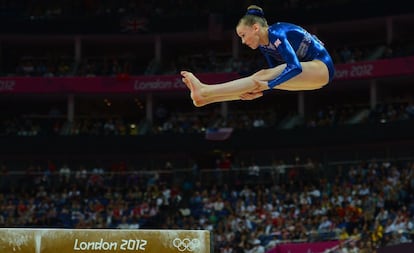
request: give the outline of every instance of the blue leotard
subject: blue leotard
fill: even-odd
[[[264,55],[270,67],[274,67],[283,63],[286,63],[286,67],[279,76],[268,82],[269,88],[272,89],[276,86],[292,78],[301,73],[302,69],[300,62],[310,61],[316,59],[320,60],[325,63],[329,71],[329,82],[333,79],[335,70],[333,62],[328,52],[321,41],[316,36],[311,34],[301,27],[290,23],[278,22],[269,27],[268,31],[269,37],[269,45],[263,46],[259,46],[259,48]]]

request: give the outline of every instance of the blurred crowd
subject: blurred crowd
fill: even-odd
[[[66,52],[59,52],[61,45],[55,45],[51,48],[44,48],[36,51],[36,46],[43,47],[35,44],[32,52],[13,47],[14,42],[4,43],[5,57],[0,65],[1,75],[35,76],[112,76],[121,74],[134,75],[146,75],[177,74],[182,69],[188,69],[197,72],[237,72],[243,75],[251,73],[266,64],[258,53],[243,53],[234,57],[232,49],[222,49],[224,45],[218,46],[208,45],[203,48],[188,43],[184,54],[182,50],[176,53],[168,48],[170,41],[167,40],[162,50],[169,54],[168,58],[163,56],[157,62],[154,55],[143,57],[138,50],[125,49],[122,43],[109,48],[98,49],[94,48],[82,49],[81,59],[75,58],[72,47],[67,47]],[[5,16],[34,19],[46,16],[69,16],[75,19],[84,16],[95,16],[134,13],[142,15],[169,15],[178,20],[180,16],[187,17],[185,21],[194,19],[188,18],[189,12],[192,16],[202,16],[207,24],[209,18],[204,16],[214,10],[225,13],[232,12],[243,13],[245,7],[254,1],[225,1],[215,1],[207,3],[199,3],[193,0],[171,1],[106,1],[102,2],[92,1],[27,1],[1,1],[0,6],[0,17]],[[375,42],[368,42],[371,38],[367,37],[355,42],[351,45],[327,45],[336,64],[414,55],[414,48],[409,41],[403,42],[394,37],[389,44]],[[279,1],[256,1],[257,4],[277,10],[302,8],[307,11],[316,8],[350,4],[353,1],[315,1],[281,0]],[[141,50],[151,52],[155,49],[153,43],[149,43],[144,46],[136,45]],[[231,28],[220,28],[225,31],[234,30],[233,21]],[[218,22],[227,22],[226,18],[220,18]],[[209,31],[207,27],[195,31]],[[227,44],[231,47],[231,40],[220,44]],[[213,45],[219,42],[209,38]],[[133,21],[142,24],[140,20]],[[99,48],[99,42],[95,42]],[[41,51],[47,51],[42,55]]]
[[[25,164],[6,161],[0,163],[0,227],[108,228],[127,229],[153,228],[158,229],[206,229],[213,232],[215,252],[226,253],[262,253],[280,244],[288,242],[313,242],[337,240],[341,243],[330,252],[375,252],[380,247],[410,242],[414,240],[414,160],[394,161],[387,160],[353,161],[336,166],[308,160],[304,163],[279,161],[268,164],[256,162],[238,164],[223,157],[217,160],[216,167],[200,169],[197,163],[188,168],[175,168],[169,163],[162,169],[148,171],[130,162],[102,163],[83,163],[79,161],[44,161]],[[225,119],[220,112],[212,110],[200,114],[170,110],[166,107],[156,108],[154,121],[150,122],[144,118],[126,118],[122,116],[92,117],[77,117],[71,122],[61,115],[2,117],[0,121],[0,136],[77,135],[137,135],[166,133],[200,133],[209,128],[229,127],[243,130],[263,127],[286,128],[283,123],[296,116],[295,112],[279,111],[270,106],[266,109],[232,110]],[[237,72],[244,76],[265,65],[262,57],[253,53],[234,58],[230,52],[222,54],[207,48],[204,52],[194,52],[177,56],[163,63],[152,60],[141,65],[137,64],[138,55],[103,56],[99,58],[84,57],[77,63],[71,55],[57,55],[41,57],[29,55],[15,55],[17,59],[6,59],[1,62],[1,75],[22,76],[96,76],[177,74],[183,68],[198,72]],[[252,1],[196,1],[192,0],[170,1],[95,1],[91,0],[77,1],[26,1],[0,1],[0,18],[22,18],[35,21],[66,17],[101,17],[134,15],[144,19],[143,33],[154,28],[149,20],[170,17],[206,16],[210,13],[237,13],[238,17]],[[319,108],[308,113],[292,127],[315,127],[370,123],[386,123],[414,119],[414,106],[411,100],[392,103],[380,103],[372,110],[369,105],[335,105]],[[330,51],[336,64],[414,55],[412,43],[395,45],[343,46]],[[345,4],[353,1],[328,1],[280,0],[276,1],[254,1],[266,9],[276,5],[281,10],[300,8],[310,10],[314,8]]]
[[[163,62],[159,62],[152,60],[143,65],[137,62],[137,55],[133,55],[105,56],[105,52],[101,58],[91,58],[85,57],[80,62],[76,62],[73,57],[60,55],[40,57],[28,55],[21,56],[20,59],[8,60],[11,62],[17,62],[17,66],[13,68],[6,66],[3,75],[22,76],[42,76],[46,77],[59,76],[115,76],[123,74],[132,75],[151,75],[178,74],[181,69],[189,69],[197,73],[208,72],[236,72],[242,75],[247,75],[267,65],[263,57],[256,53],[249,53],[243,54],[239,57],[233,57],[230,52],[226,53],[218,53],[211,49],[206,49],[202,52],[196,52],[177,56]],[[357,47],[358,46],[345,46],[332,50],[331,54],[336,64],[400,57],[409,56],[414,54],[414,47],[409,43],[401,45],[373,45]]]
[[[335,252],[376,252],[377,247],[412,242],[414,229],[414,161],[384,161],[378,160],[350,162],[346,164],[328,166],[308,159],[306,163],[294,162],[290,165],[283,161],[275,161],[270,166],[254,163],[243,166],[230,162],[211,169],[193,167],[178,169],[169,164],[163,170],[155,171],[141,170],[126,162],[84,164],[80,162],[64,162],[44,161],[33,163],[11,170],[9,162],[1,166],[0,188],[0,227],[112,228],[127,229],[152,228],[187,229],[207,229],[214,233],[215,252],[262,252],[285,242],[314,242],[338,239],[341,243]]]
[[[51,114],[38,116],[29,114],[16,116],[4,116],[0,121],[0,136],[51,136],[55,135],[66,136],[131,136],[170,133],[184,134],[199,133],[204,133],[206,129],[229,128],[240,130],[247,130],[261,128],[288,129],[299,128],[329,127],[362,124],[384,124],[414,120],[414,105],[412,101],[396,101],[398,102],[378,104],[374,109],[370,109],[368,105],[363,106],[351,104],[345,105],[329,105],[310,112],[304,117],[298,115],[287,110],[279,111],[269,105],[264,109],[260,107],[252,107],[248,110],[232,110],[226,118],[217,110],[208,110],[196,112],[190,112],[185,110],[177,111],[161,105],[155,108],[153,121],[149,121],[143,117],[128,117],[121,115],[99,116],[98,114],[94,116],[75,117],[74,121],[69,121],[62,115]],[[296,123],[292,123],[293,119],[297,119]]]
[[[159,15],[184,16],[193,13],[197,14],[209,12],[222,11],[230,11],[235,9],[242,13],[249,4],[257,4],[266,8],[271,8],[275,9],[276,5],[280,9],[296,9],[300,8],[307,9],[312,9],[336,6],[346,6],[353,2],[349,0],[340,0],[330,1],[316,0],[311,3],[305,0],[278,0],[270,2],[266,1],[255,1],[247,0],[241,1],[233,0],[221,1],[213,0],[208,2],[202,3],[192,0],[188,0],[172,1],[168,0],[156,1],[138,1],[132,0],[104,1],[82,0],[73,1],[67,0],[45,0],[41,1],[25,0],[17,1],[1,1],[0,6],[1,16],[16,15],[20,17],[45,18],[65,16],[74,18],[88,16],[116,15],[126,13],[138,13],[142,15]]]

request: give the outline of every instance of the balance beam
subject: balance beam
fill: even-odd
[[[211,232],[207,230],[142,230],[138,229],[134,230],[110,229],[60,229],[0,228],[0,252],[5,253],[97,253],[99,252],[112,253],[120,252],[125,253],[131,252],[154,253],[213,253]]]

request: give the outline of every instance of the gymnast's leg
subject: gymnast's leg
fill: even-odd
[[[183,81],[190,90],[194,105],[200,107],[211,103],[236,100],[244,99],[245,100],[254,99],[262,96],[262,91],[269,89],[267,82],[272,79],[281,74],[286,65],[282,64],[273,68],[265,69],[261,70],[250,76],[223,83],[210,85],[203,83],[190,72],[182,71]],[[275,86],[275,89],[287,90],[294,91],[319,89],[329,82],[329,71],[325,64],[321,61],[317,60],[306,62],[302,62],[302,72],[298,75],[279,85]]]

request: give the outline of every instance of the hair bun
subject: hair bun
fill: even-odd
[[[257,16],[263,18],[264,18],[264,14],[263,10],[256,8],[249,8],[246,13],[246,15],[252,15]]]

